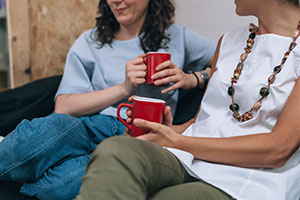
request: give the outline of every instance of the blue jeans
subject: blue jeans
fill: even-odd
[[[21,192],[27,195],[36,197],[43,200],[54,200],[73,199],[79,192],[81,181],[86,169],[90,154],[99,143],[108,137],[116,135],[122,135],[125,129],[123,124],[114,117],[103,115],[95,115],[78,118],[62,114],[52,114],[43,118],[37,118],[31,121],[23,120],[12,133],[9,134],[0,144],[0,180],[16,181],[24,183],[21,188]]]

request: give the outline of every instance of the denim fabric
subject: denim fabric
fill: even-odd
[[[89,156],[98,143],[109,136],[120,135],[124,132],[124,126],[114,117],[103,115],[96,115],[78,118],[62,114],[52,114],[46,117],[38,118],[31,121],[23,120],[12,133],[9,134],[0,144],[0,180],[11,180],[25,183],[21,189],[21,192],[27,195],[36,197],[40,199],[73,199],[79,191],[81,180],[86,168]]]
[[[21,188],[21,193],[25,194],[29,196],[35,196],[43,200],[64,200],[73,199],[79,192],[81,184],[81,180],[85,173],[87,164],[90,157],[90,155],[85,155],[73,158],[66,161],[59,165],[49,169],[43,174],[42,178],[38,179],[37,181],[31,182],[24,184]]]
[[[107,138],[113,136],[118,135],[122,135],[125,131],[125,126],[116,118],[111,116],[101,114],[97,115],[87,116],[81,117],[82,122],[84,123],[87,128],[90,138],[92,142],[92,150],[102,141]]]

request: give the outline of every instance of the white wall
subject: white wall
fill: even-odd
[[[212,40],[217,41],[222,34],[228,30],[251,22],[255,23],[257,22],[256,18],[252,17],[240,17],[235,14],[235,7],[234,0],[175,0],[176,8],[176,17],[175,19],[177,23],[182,24],[200,34]]]

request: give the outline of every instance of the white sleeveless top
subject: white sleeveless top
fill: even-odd
[[[270,133],[276,122],[282,109],[300,74],[300,40],[298,37],[296,48],[293,50],[275,81],[270,88],[270,93],[263,101],[261,109],[257,112],[253,112],[253,119],[246,122],[240,123],[232,117],[232,111],[228,109],[231,102],[231,97],[226,93],[230,85],[233,72],[239,62],[241,53],[243,53],[249,35],[248,26],[231,31],[224,35],[217,64],[217,70],[212,77],[201,105],[201,110],[194,124],[189,127],[182,135],[197,137],[226,137],[237,136],[260,133]],[[257,169],[237,167],[206,162],[194,158],[192,154],[179,150],[170,148],[168,149],[179,158],[191,175],[199,178],[223,190],[238,200],[298,200],[300,196],[300,147],[282,168],[272,169],[267,169],[263,168]],[[256,35],[254,46],[245,63],[242,74],[235,86],[235,101],[240,107],[240,113],[243,113],[251,108],[256,101],[260,98],[259,92],[260,88],[266,86],[268,77],[272,74],[274,67],[279,65],[292,40],[290,37],[285,37],[273,34]]]

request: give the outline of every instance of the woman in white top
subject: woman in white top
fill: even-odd
[[[105,141],[95,150],[82,185],[78,200],[87,199],[173,199],[225,199],[254,200],[260,199],[267,200],[298,200],[300,196],[300,90],[300,9],[298,0],[236,0],[236,13],[241,16],[252,15],[258,17],[258,26],[252,25],[236,29],[227,33],[221,38],[215,55],[214,72],[210,80],[197,117],[194,121],[184,124],[180,128],[171,126],[172,118],[170,114],[170,108],[166,106],[164,125],[153,123],[139,119],[134,120],[134,125],[151,129],[151,133],[141,136],[137,139],[129,137],[116,137]]]

